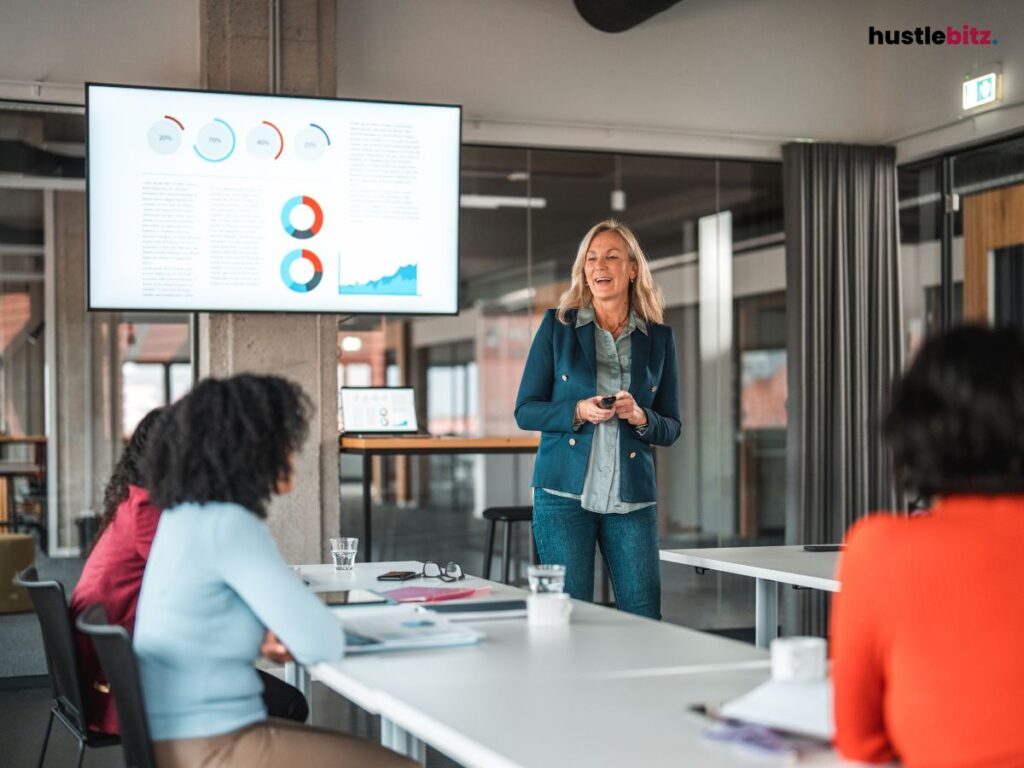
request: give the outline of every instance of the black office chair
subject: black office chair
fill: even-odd
[[[14,581],[27,590],[40,623],[53,700],[38,765],[43,767],[54,716],[71,732],[78,744],[77,766],[81,766],[85,747],[97,748],[116,745],[121,741],[117,735],[97,732],[88,728],[88,715],[82,689],[70,617],[63,587],[58,581],[39,581],[36,567],[32,566],[20,572]]]
[[[483,577],[489,580],[492,566],[494,544],[497,521],[505,524],[503,540],[502,559],[502,581],[506,584],[510,583],[511,549],[513,525],[521,522],[532,523],[533,508],[529,506],[514,506],[512,507],[493,507],[483,510],[482,517],[488,521],[487,546],[484,563]],[[536,563],[536,558],[531,525],[530,538],[530,561]]]
[[[93,605],[78,617],[77,626],[80,631],[90,637],[109,683],[117,714],[124,757],[127,768],[156,768],[136,657],[127,631],[121,626],[108,624],[105,611],[101,605]]]

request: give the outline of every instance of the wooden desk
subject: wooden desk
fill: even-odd
[[[371,460],[373,456],[401,455],[486,454],[526,454],[535,453],[539,444],[539,436],[483,437],[359,437],[340,436],[339,441],[339,452],[363,456],[363,485],[364,557],[367,562],[372,561],[372,526],[371,485],[372,473]]]

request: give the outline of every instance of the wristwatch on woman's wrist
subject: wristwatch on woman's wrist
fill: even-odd
[[[572,425],[573,431],[577,431],[584,423],[584,419],[580,417],[579,410],[579,406],[582,401],[577,401],[574,410]]]
[[[642,408],[638,410],[640,410],[644,417],[644,422],[638,425],[634,425],[634,429],[635,433],[639,436],[645,435],[649,426],[649,422],[646,411]]]

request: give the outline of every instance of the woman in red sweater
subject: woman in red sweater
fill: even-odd
[[[885,428],[899,478],[909,490],[933,502],[929,513],[911,518],[876,515],[853,526],[838,570],[843,590],[834,597],[831,629],[837,749],[846,758],[870,762],[900,761],[906,767],[1024,766],[1024,729],[1019,721],[1024,684],[1024,581],[1019,570],[1024,551],[1024,337],[1018,329],[964,326],[928,341],[895,388]]]
[[[140,486],[142,458],[152,429],[166,409],[158,408],[147,414],[138,425],[115,468],[105,490],[103,515],[98,536],[71,597],[70,610],[73,623],[86,608],[98,603],[104,606],[110,623],[122,626],[131,634],[134,630],[136,609],[144,570],[159,521],[160,511],[150,503],[148,492]],[[91,729],[107,733],[119,733],[114,705],[100,664],[90,639],[76,630],[75,637]],[[264,688],[264,700],[270,715],[302,722],[308,717],[308,705],[301,691],[260,670]],[[286,661],[286,652],[269,632],[262,650],[273,661]]]

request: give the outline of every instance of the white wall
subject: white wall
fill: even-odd
[[[790,0],[767,3],[744,0],[687,0],[629,32],[612,36],[588,27],[569,0],[419,0],[339,0],[339,94],[347,96],[450,101],[466,106],[466,141],[537,140],[551,144],[722,152],[777,157],[779,143],[802,135],[851,141],[858,138],[857,125],[849,119],[868,92],[860,75],[869,55],[861,37],[849,34],[857,15],[848,4]],[[805,33],[792,26],[791,16],[802,17],[822,37],[797,45]],[[750,140],[748,133],[759,134],[764,140]]]
[[[754,157],[778,157],[780,144],[797,137],[850,142],[896,142],[902,161],[1024,127],[1024,106],[960,120],[957,85],[966,72],[995,59],[1003,64],[1006,103],[1024,101],[1024,16],[1018,0],[931,0],[927,3],[827,0],[686,0],[627,33],[610,36],[588,27],[568,0],[338,0],[338,92],[347,96],[460,102],[466,107],[466,141],[639,150]],[[0,4],[0,97],[79,101],[85,80],[194,87],[199,84],[199,0],[3,0]],[[867,45],[867,26],[902,28],[966,23],[993,29],[999,47],[881,47]],[[28,83],[50,83],[37,92]]]
[[[0,5],[0,98],[83,102],[82,84],[87,81],[118,82],[147,85],[197,87],[199,83],[199,0],[1,0]],[[37,91],[28,83],[49,83]]]
[[[344,96],[457,102],[466,106],[466,141],[625,149],[777,158],[780,144],[798,137],[849,142],[886,142],[958,119],[959,80],[982,59],[1002,59],[1008,103],[1024,97],[1024,15],[1017,0],[990,0],[982,5],[959,0],[935,0],[929,4],[824,0],[686,0],[627,33],[610,36],[588,27],[568,0],[338,0],[338,92]],[[1002,45],[990,49],[868,46],[868,26],[902,28],[966,23],[996,30]],[[909,140],[899,151],[908,157],[1024,125],[1024,114],[1005,111],[947,130],[938,141]]]
[[[873,99],[877,101],[882,118],[877,136],[881,140],[896,143],[899,163],[1024,127],[1024,106],[963,119],[960,112],[960,85],[965,75],[993,62],[1001,62],[1004,76],[1004,104],[1024,101],[1024,9],[1019,0],[987,0],[973,3],[960,0],[930,0],[926,3],[887,2],[873,14],[890,28],[911,28],[928,24],[934,28],[967,24],[992,31],[992,37],[1000,41],[998,45],[987,47],[922,46],[902,47],[875,47]]]

